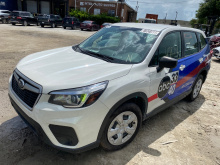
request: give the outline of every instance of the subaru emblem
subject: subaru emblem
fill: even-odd
[[[19,78],[18,83],[19,88],[23,90],[25,85],[24,81],[21,79],[20,80]]]

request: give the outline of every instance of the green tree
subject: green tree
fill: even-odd
[[[195,27],[193,26],[197,23],[197,19],[192,19],[190,22],[191,27]]]
[[[92,15],[86,12],[81,11],[72,9],[69,13],[70,16],[73,16],[77,18],[81,21],[88,20],[96,21],[99,25],[103,24],[105,22],[115,23],[120,21],[120,19],[116,17],[109,16],[105,13],[104,13],[97,15]]]
[[[220,0],[204,0],[204,2],[202,3],[200,3],[199,10],[198,8],[196,16],[198,19],[198,23],[205,24],[203,23],[207,23],[207,17],[210,16],[217,16],[219,19],[220,15]]]

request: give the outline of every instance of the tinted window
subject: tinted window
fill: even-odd
[[[12,12],[11,15],[14,16],[19,16],[19,12]]]
[[[64,21],[72,21],[72,18],[64,18]]]
[[[174,32],[166,35],[163,39],[160,44],[151,61],[150,66],[158,65],[158,61],[164,56],[171,57],[177,59],[181,58],[181,33],[179,32]]]
[[[205,39],[201,33],[198,33],[198,37],[200,44],[202,50],[206,45],[207,44]]]
[[[21,13],[21,16],[31,16],[31,14],[29,13]]]
[[[91,21],[83,21],[83,23],[86,23],[91,24],[93,22]]]
[[[184,55],[186,56],[194,54],[198,52],[199,50],[197,38],[195,33],[193,32],[183,32],[184,42],[185,50]]]

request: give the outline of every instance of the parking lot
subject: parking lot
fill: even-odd
[[[213,165],[215,164],[220,165],[220,100],[220,60],[213,59],[211,65],[211,70],[198,98],[192,103],[183,100],[144,122],[140,131],[132,143],[123,149],[115,152],[107,152],[99,148],[79,154],[73,154],[67,153],[54,149],[40,141],[15,112],[10,103],[8,96],[8,80],[16,65],[20,59],[32,53],[55,48],[69,46],[79,43],[94,33],[89,31],[71,30],[65,30],[61,28],[43,28],[35,26],[13,26],[9,24],[0,24],[0,164],[48,164],[108,164],[121,164],[173,164]]]

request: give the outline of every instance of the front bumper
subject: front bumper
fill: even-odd
[[[23,24],[23,21],[21,20],[17,21],[19,20],[12,20],[9,22],[19,24]]]
[[[220,59],[220,53],[217,54],[217,53],[212,54],[215,56],[213,57],[217,57],[215,58]]]
[[[51,23],[49,22],[40,22],[40,25],[47,25],[51,26]]]
[[[61,106],[55,105],[48,103],[49,95],[43,93],[37,104],[33,108],[32,110],[27,109],[17,98],[16,95],[11,88],[11,85],[9,85],[9,96],[12,104],[14,108],[21,117],[32,129],[38,136],[41,139],[46,143],[54,147],[64,151],[76,153],[85,151],[99,146],[100,140],[98,137],[100,128],[105,117],[109,110],[106,106],[99,101],[88,107],[76,109],[65,108]],[[60,127],[66,127],[71,128],[75,131],[75,135],[78,142],[73,145],[65,145],[57,139],[56,135],[50,126],[53,125]]]

